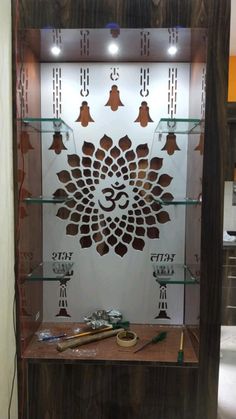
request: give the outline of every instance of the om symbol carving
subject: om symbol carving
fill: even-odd
[[[111,212],[112,211],[116,208],[116,203],[120,209],[126,209],[129,204],[128,194],[125,192],[121,190],[125,188],[125,185],[123,184],[118,186],[112,185],[110,187],[102,189],[106,203],[102,204],[99,199],[98,202],[102,210]],[[126,202],[119,203],[121,199]]]

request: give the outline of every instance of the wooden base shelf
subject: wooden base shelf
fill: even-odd
[[[181,326],[174,326],[144,325],[132,324],[130,330],[136,332],[139,338],[138,343],[134,346],[130,348],[123,348],[117,345],[115,337],[111,337],[101,341],[87,344],[73,349],[69,349],[63,352],[60,352],[56,350],[57,342],[39,341],[36,334],[23,353],[23,358],[35,362],[50,361],[63,362],[96,363],[115,364],[119,363],[136,364],[166,364],[177,365],[177,356],[179,348],[181,332],[183,330]],[[69,335],[73,334],[74,330],[84,326],[84,324],[72,323],[42,323],[39,330],[50,330],[52,335],[58,335],[62,333]],[[193,346],[192,339],[187,329],[184,329],[184,365],[198,366],[198,359],[195,345]],[[168,333],[166,339],[156,344],[150,344],[142,350],[136,353],[133,352],[140,346],[155,336],[155,335],[164,330]]]

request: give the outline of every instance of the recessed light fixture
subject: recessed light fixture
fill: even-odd
[[[167,51],[169,55],[175,55],[177,52],[177,47],[173,45],[169,47]]]
[[[51,53],[56,56],[58,56],[61,52],[61,50],[58,46],[54,45],[51,49]]]
[[[113,55],[117,54],[119,50],[119,48],[117,44],[113,43],[111,43],[110,45],[109,43],[108,49],[109,53]]]

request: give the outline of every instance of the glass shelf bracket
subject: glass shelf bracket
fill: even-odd
[[[31,197],[27,197],[22,201],[28,204],[51,204],[62,203],[67,202],[73,199],[72,197],[60,196],[55,196],[57,197],[51,196],[48,197],[44,196],[35,196]]]
[[[169,284],[173,284],[193,285],[199,283],[200,275],[200,270],[198,265],[194,265],[188,266],[184,264],[157,263],[153,263],[153,273],[155,278],[158,283],[164,285]]]
[[[180,118],[182,119],[161,118],[156,128],[155,129],[155,133],[159,133],[160,134],[164,133],[185,134],[200,134],[204,132],[204,120],[198,119],[188,119]]]
[[[72,269],[75,263],[71,262],[54,262],[48,261],[46,262],[42,262],[38,264],[35,268],[31,269],[29,264],[23,264],[20,271],[21,276],[24,280],[33,281],[59,281],[68,276],[68,277],[73,274]]]
[[[186,198],[182,198],[164,199],[155,199],[154,197],[154,201],[164,206],[171,205],[182,205],[186,206],[191,205],[199,205],[201,204],[201,200],[197,199]]]
[[[33,118],[27,117],[19,120],[23,123],[23,128],[24,128],[29,132],[50,133],[60,132],[61,133],[65,133],[69,136],[69,133],[73,133],[73,129],[60,118]]]

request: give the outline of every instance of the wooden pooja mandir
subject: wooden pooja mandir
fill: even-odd
[[[167,419],[215,419],[217,415],[217,398],[220,339],[223,187],[227,142],[226,119],[227,77],[230,5],[229,0],[113,0],[66,0],[52,1],[12,0],[13,16],[13,72],[16,268],[17,320],[19,380],[19,418],[48,419],[141,419],[145,417]],[[56,342],[38,341],[38,334],[46,330],[52,335],[71,334],[81,325],[83,315],[98,308],[99,302],[108,308],[115,302],[131,322],[130,327],[139,337],[137,347],[161,331],[167,331],[167,338],[134,354],[134,348],[120,348],[113,338],[61,352],[56,351]],[[104,44],[108,40],[119,41],[123,48],[116,57],[106,55]],[[184,360],[182,364],[177,362],[182,330],[184,333]],[[176,46],[180,49],[174,58],[166,53],[167,46]],[[73,280],[76,284],[70,297],[73,307],[68,306],[67,292]],[[64,53],[52,58],[50,42]],[[124,266],[126,260],[128,273],[115,280]],[[186,195],[180,198],[176,193],[183,185]],[[139,83],[136,91],[132,90],[134,79]],[[55,280],[60,294],[55,295]],[[185,182],[181,185],[183,166]],[[100,273],[106,268],[104,279]]]

